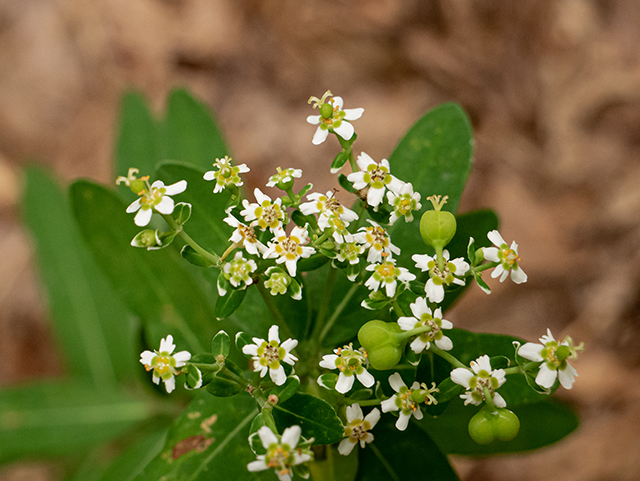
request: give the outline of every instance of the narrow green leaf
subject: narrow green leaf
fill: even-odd
[[[74,374],[93,381],[97,388],[114,388],[118,380],[132,379],[135,372],[134,366],[136,356],[132,328],[128,320],[128,313],[95,263],[84,244],[71,213],[68,200],[58,186],[40,169],[28,169],[24,199],[24,218],[34,238],[40,270],[48,295],[48,299],[57,336],[63,348],[68,367]]]
[[[164,128],[164,158],[187,162],[209,171],[216,158],[221,158],[228,154],[228,150],[212,116],[207,106],[193,97],[186,90],[173,90],[169,96]]]
[[[246,289],[236,289],[230,288],[224,296],[219,296],[216,303],[215,310],[216,319],[221,320],[230,316],[239,308],[246,295],[247,291]]]
[[[70,191],[72,206],[82,234],[96,261],[111,281],[113,286],[127,306],[141,318],[154,343],[169,334],[175,334],[179,349],[186,348],[196,351],[204,351],[202,340],[212,336],[214,315],[208,300],[195,280],[184,268],[184,262],[172,248],[149,252],[129,246],[130,239],[138,232],[131,216],[124,211],[126,207],[112,191],[91,182],[81,180],[72,184]]]
[[[307,438],[315,437],[315,444],[331,444],[340,441],[343,435],[343,427],[334,409],[327,402],[308,394],[298,393],[285,402],[274,405],[273,415],[280,432],[291,425],[299,425],[302,429],[302,435]]]
[[[139,481],[210,481],[211,479],[248,480],[262,479],[267,480],[273,479],[274,475],[272,470],[259,473],[250,473],[247,469],[247,464],[256,459],[249,446],[248,439],[250,426],[257,413],[254,401],[248,396],[238,396],[230,403],[228,399],[216,398],[205,392],[201,392],[178,418],[170,428],[164,448],[135,479]]]
[[[221,355],[226,358],[230,352],[230,343],[231,343],[229,335],[223,330],[221,330],[213,337],[212,342],[211,352],[216,356]]]
[[[401,481],[413,479],[431,479],[441,481],[458,481],[458,477],[445,456],[429,436],[411,423],[404,432],[400,432],[394,425],[395,420],[391,417],[384,418],[375,426],[373,443],[367,445],[360,453],[360,467],[356,480],[361,481],[377,481],[381,479],[396,481]]]
[[[478,412],[479,407],[473,406],[464,406],[462,400],[451,402],[443,414],[435,418],[428,416],[416,424],[433,438],[443,451],[449,454],[476,455],[485,455],[533,450],[556,442],[564,437],[577,428],[579,420],[569,407],[556,400],[548,399],[544,402],[515,406],[507,404],[507,408],[515,413],[520,421],[520,432],[512,441],[506,442],[495,441],[487,445],[477,445],[468,434],[468,423],[472,416]]]
[[[115,438],[151,416],[150,406],[146,402],[135,399],[124,393],[116,391],[97,390],[94,385],[66,382],[53,384],[40,384],[11,388],[0,391],[0,462],[6,462],[26,457],[60,455],[85,451],[95,445]]]

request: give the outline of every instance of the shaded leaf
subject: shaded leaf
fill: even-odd
[[[331,444],[341,440],[343,433],[342,424],[333,408],[327,402],[308,394],[298,393],[285,402],[276,404],[273,409],[273,416],[280,431],[292,425],[299,425],[302,429],[302,435],[307,438],[315,437],[315,444]]]

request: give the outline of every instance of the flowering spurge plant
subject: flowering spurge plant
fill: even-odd
[[[118,192],[87,181],[76,181],[69,192],[70,212],[65,195],[49,195],[51,183],[32,173],[27,184],[31,204],[51,214],[32,217],[40,245],[61,238],[57,261],[42,264],[61,270],[49,273],[54,299],[64,284],[75,302],[58,302],[65,317],[82,327],[81,348],[76,346],[70,359],[82,358],[78,371],[95,384],[61,406],[75,406],[89,399],[76,418],[83,419],[87,412],[109,412],[116,419],[98,432],[107,441],[129,429],[138,436],[180,410],[161,448],[136,449],[141,470],[129,476],[136,480],[291,479],[308,476],[321,481],[368,479],[392,471],[397,479],[409,479],[426,470],[442,481],[458,479],[447,460],[447,454],[484,454],[532,449],[557,441],[576,427],[576,418],[568,407],[547,397],[559,386],[571,388],[578,347],[568,337],[558,342],[550,334],[533,343],[510,336],[472,332],[453,327],[450,305],[475,283],[487,294],[499,281],[483,275],[486,269],[520,282],[527,252],[500,240],[495,213],[486,210],[454,215],[471,166],[473,140],[467,117],[459,107],[448,103],[420,118],[385,161],[376,162],[355,148],[355,122],[364,112],[344,110],[342,101],[328,93],[316,100],[315,141],[336,138],[337,153],[325,166],[338,175],[334,191],[315,193],[298,167],[284,167],[252,182],[260,184],[251,194],[244,191],[248,167],[233,162],[202,105],[183,93],[173,93],[166,119],[139,127],[142,118],[154,119],[137,101],[125,103],[117,169],[123,174]],[[125,361],[139,358],[158,384],[162,378],[166,389],[131,389],[139,377]],[[45,217],[74,221],[54,231],[37,228]],[[176,161],[155,163],[157,152],[166,152]],[[94,422],[86,434],[93,441],[97,435]],[[140,209],[126,211],[137,196]]]

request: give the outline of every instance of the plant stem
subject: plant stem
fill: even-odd
[[[182,226],[178,225],[171,215],[162,214],[163,218],[167,223],[176,233],[182,237],[185,242],[189,245],[199,254],[217,266],[220,262],[220,258],[217,254],[209,252],[203,248],[187,234],[184,230]]]
[[[452,355],[447,352],[442,350],[437,347],[432,343],[429,349],[430,351],[446,360],[451,364],[456,367],[468,369],[468,367],[463,364],[456,358]]]
[[[542,363],[533,361],[531,362],[525,363],[525,364],[521,366],[517,366],[505,369],[505,375],[508,375],[521,373],[525,373],[540,365]]]
[[[488,262],[490,263],[483,264],[479,266],[473,267],[473,272],[477,273],[495,267],[500,264],[497,262]]]
[[[400,307],[397,301],[397,299],[394,299],[392,303],[393,308],[398,316],[399,317],[405,317],[405,315],[403,311]],[[423,332],[425,331],[420,331]]]
[[[345,398],[345,403],[349,405],[357,403],[361,406],[373,406],[381,404],[381,400],[376,399],[362,400],[354,400],[349,398]]]

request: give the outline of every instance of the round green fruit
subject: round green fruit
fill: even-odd
[[[477,443],[483,445],[489,444],[496,439],[503,441],[509,441],[515,438],[519,431],[520,422],[517,416],[512,412],[504,408],[499,408],[495,410],[490,409],[488,406],[484,406],[480,411],[473,416],[469,423],[468,428],[471,438]]]
[[[439,210],[429,210],[424,213],[420,222],[420,232],[423,240],[426,244],[438,249],[444,248],[451,240],[455,234],[457,226],[455,217],[451,212]]]
[[[404,341],[398,339],[397,335],[402,331],[397,323],[388,323],[378,320],[373,320],[368,322],[360,328],[358,335],[358,339],[361,345],[366,349],[370,365],[377,370],[389,370],[396,366],[400,360],[404,349]]]

